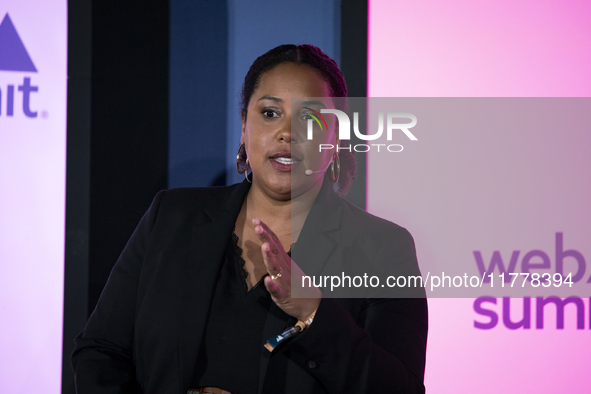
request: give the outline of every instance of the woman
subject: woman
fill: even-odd
[[[368,214],[341,199],[333,190],[333,181],[344,194],[354,174],[354,157],[346,150],[327,150],[313,154],[318,143],[347,144],[338,140],[333,123],[309,142],[293,130],[300,121],[307,124],[310,112],[299,113],[291,97],[322,97],[305,108],[311,111],[336,105],[331,97],[346,97],[346,86],[339,68],[320,49],[307,45],[283,45],[256,59],[244,81],[242,115],[242,132],[237,161],[238,170],[248,176],[243,183],[227,187],[180,189],[159,192],[115,265],[96,308],[78,339],[73,358],[78,393],[120,393],[124,392],[167,393],[207,392],[218,393],[323,393],[424,392],[423,380],[427,326],[426,299],[332,299],[315,286],[307,289],[306,298],[292,297],[292,277],[297,284],[303,275],[355,255],[355,261],[384,260],[406,273],[418,273],[413,241],[407,230]],[[291,247],[298,257],[290,258]],[[358,245],[352,253],[350,245]]]

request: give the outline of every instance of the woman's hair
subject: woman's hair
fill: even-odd
[[[307,65],[317,70],[328,83],[331,97],[347,97],[347,86],[344,77],[337,64],[318,47],[311,45],[281,45],[269,51],[256,59],[246,75],[241,95],[241,115],[245,120],[250,99],[257,87],[263,74],[282,63],[291,63]],[[340,165],[340,176],[338,182],[338,192],[343,195],[348,193],[351,183],[356,178],[356,167],[355,152],[347,149],[351,141],[341,141],[339,153]],[[326,177],[332,181],[332,177]]]

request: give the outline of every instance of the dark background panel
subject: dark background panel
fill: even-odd
[[[75,393],[73,375],[69,357],[74,347],[73,338],[80,332],[88,317],[88,267],[90,187],[90,129],[91,59],[91,1],[80,1],[68,3],[68,63],[67,146],[66,193],[66,227],[64,277],[64,310],[62,364],[62,393]]]
[[[158,191],[167,187],[168,131],[168,79],[169,35],[168,2],[126,2],[94,1],[92,9],[92,66],[91,109],[90,228],[89,311],[94,308],[112,266],[141,217]]]
[[[347,83],[349,97],[367,97],[367,50],[368,28],[368,0],[341,0],[341,68]],[[366,185],[367,157],[366,153],[356,152],[357,166],[357,179],[352,184],[351,190],[347,196],[347,200],[364,209],[366,208]],[[359,112],[359,124],[366,124],[365,110]],[[350,145],[365,143],[353,134]]]
[[[179,187],[225,185],[226,126],[228,65],[228,9],[226,1],[170,1],[170,109],[168,187]]]
[[[88,0],[69,2],[68,100],[65,287],[64,292],[64,327],[62,392],[74,393],[73,376],[69,360],[73,347],[73,338],[80,332],[93,309],[114,263],[156,192],[167,187],[168,139],[168,89],[169,33],[168,2],[116,2]]]

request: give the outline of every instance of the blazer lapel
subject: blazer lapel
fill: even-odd
[[[204,207],[193,215],[193,230],[191,250],[186,262],[185,273],[186,277],[181,290],[181,299],[179,333],[178,338],[180,370],[180,377],[183,393],[189,388],[194,371],[197,356],[202,339],[215,285],[223,260],[224,252],[245,197],[250,187],[250,183],[245,180],[241,184],[229,189],[227,195],[222,197],[219,195],[205,202]],[[196,204],[204,203],[199,200]]]
[[[339,243],[339,238],[343,205],[341,200],[331,188],[331,184],[325,181],[315,201],[305,222],[299,237],[292,251],[292,259],[302,270],[307,275],[318,275],[323,269],[330,259]]]

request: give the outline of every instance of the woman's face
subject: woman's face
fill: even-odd
[[[292,98],[301,97],[330,97],[330,87],[318,71],[309,66],[290,63],[283,63],[261,75],[258,87],[250,98],[246,119],[242,118],[242,133],[241,140],[244,144],[253,174],[253,185],[275,199],[284,200],[299,196],[307,191],[321,188],[325,168],[330,161],[335,149],[325,149],[319,153],[319,143],[337,145],[332,116],[325,117],[329,129],[322,132],[316,125],[314,129],[314,139],[308,142],[305,128],[310,117],[304,114],[303,105],[319,112],[321,108],[335,108],[332,99],[326,99],[322,102],[295,103],[292,110]],[[298,130],[292,130],[292,117],[294,117],[294,124]]]

